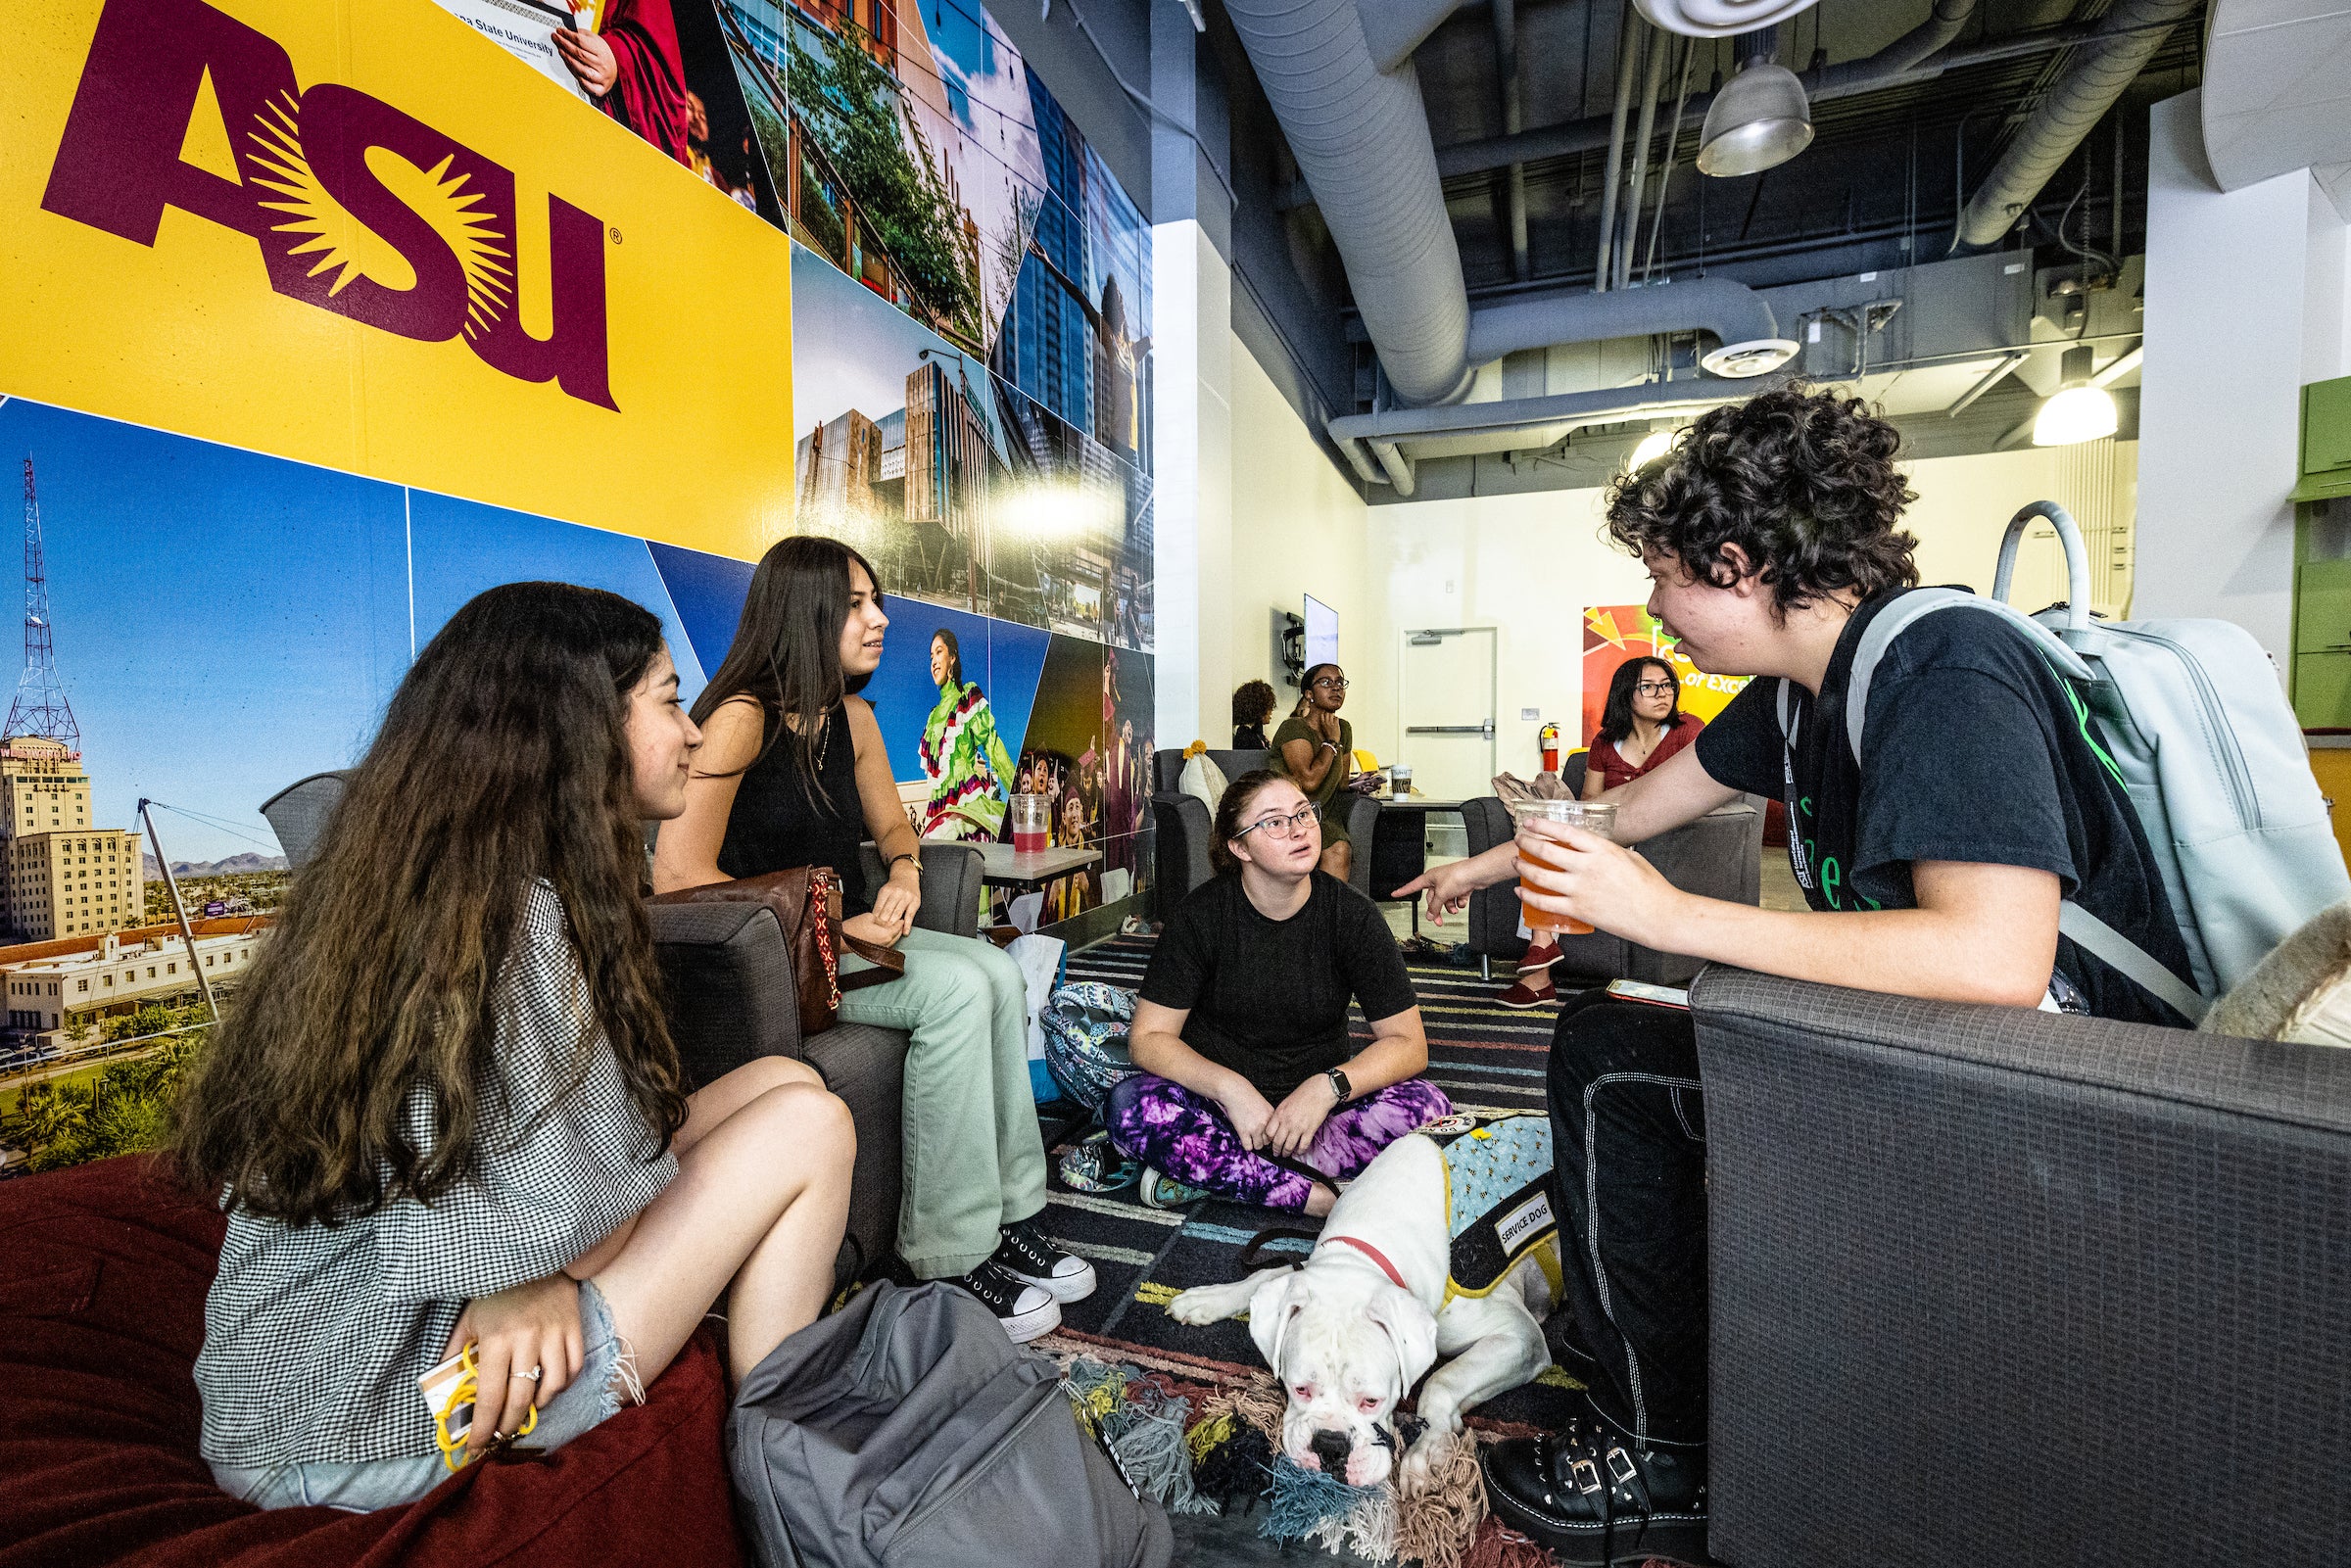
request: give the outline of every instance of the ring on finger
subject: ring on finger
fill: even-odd
[[[535,1364],[527,1370],[514,1372],[510,1376],[509,1381],[529,1381],[537,1384],[543,1378],[543,1369],[541,1365]]]

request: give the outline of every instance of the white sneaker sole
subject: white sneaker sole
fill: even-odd
[[[1080,1259],[1084,1265],[1082,1272],[1054,1277],[1028,1273],[1006,1266],[1005,1271],[1013,1277],[1044,1290],[1059,1304],[1071,1304],[1088,1298],[1097,1287],[1097,1275],[1092,1265]]]
[[[1062,1316],[1059,1302],[1049,1300],[1043,1307],[1025,1312],[997,1319],[1015,1345],[1026,1344],[1057,1329],[1061,1325]]]

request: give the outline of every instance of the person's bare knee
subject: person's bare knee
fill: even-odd
[[[843,1182],[855,1156],[856,1134],[853,1117],[845,1103],[810,1075],[811,1079],[780,1085],[761,1095],[747,1110],[757,1109],[772,1134],[785,1147],[813,1156],[816,1168],[810,1179],[819,1180],[836,1172]]]
[[[782,1087],[806,1084],[824,1088],[823,1079],[816,1069],[804,1062],[784,1056],[772,1055],[756,1058],[735,1069],[722,1079],[744,1082],[755,1094]]]

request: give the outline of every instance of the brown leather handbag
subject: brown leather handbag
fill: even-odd
[[[841,885],[831,868],[805,866],[656,895],[653,902],[663,904],[750,902],[767,906],[778,918],[795,974],[800,1032],[803,1039],[836,1026],[840,993],[887,982],[903,976],[905,962],[902,953],[847,935],[842,927]],[[842,977],[838,957],[845,948],[874,966]]]

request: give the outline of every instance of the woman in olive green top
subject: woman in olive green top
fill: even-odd
[[[1353,736],[1351,723],[1338,717],[1349,685],[1338,665],[1321,662],[1305,673],[1303,697],[1293,715],[1281,724],[1272,736],[1272,766],[1295,784],[1320,815],[1323,846],[1318,869],[1343,880],[1349,878],[1352,855],[1346,810],[1332,807],[1352,773]]]

